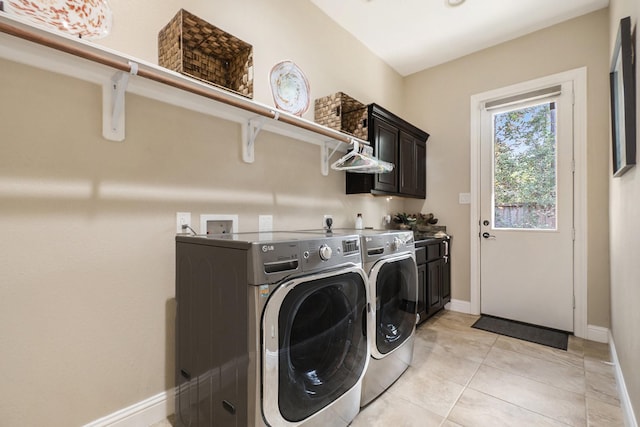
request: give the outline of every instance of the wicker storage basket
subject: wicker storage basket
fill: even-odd
[[[229,34],[198,17],[186,11],[182,8],[167,25],[161,29],[158,35],[158,45],[159,65],[164,67],[218,86],[249,98],[253,98],[253,46]]]
[[[368,132],[367,107],[357,100],[342,92],[338,92],[315,100],[314,119],[315,122],[333,129],[348,133],[356,137],[364,140],[368,140]]]

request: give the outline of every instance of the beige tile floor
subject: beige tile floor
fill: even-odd
[[[413,363],[403,376],[382,395],[362,410],[352,423],[351,427],[457,427],[540,426],[611,427],[624,425],[608,345],[571,337],[567,352],[470,328],[478,316],[443,311],[417,328]],[[171,418],[151,427],[171,427]]]

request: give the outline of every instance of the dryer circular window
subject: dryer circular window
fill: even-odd
[[[366,338],[367,310],[367,287],[364,272],[359,267],[335,272],[301,277],[282,284],[272,293],[265,307],[263,319],[263,362],[262,377],[263,397],[263,408],[265,419],[269,424],[280,425],[288,423],[297,423],[318,415],[320,419],[313,423],[321,425],[322,411],[329,406],[338,404],[340,397],[355,390],[360,394],[360,385],[369,357],[368,343]],[[334,413],[340,408],[331,408]]]
[[[373,318],[368,327],[368,334],[371,338],[370,343],[371,359],[363,383],[361,405],[365,406],[381,394],[403,374],[412,361],[417,308],[418,287],[417,282],[417,267],[415,257],[415,246],[412,232],[396,231],[381,232],[369,231],[362,236],[363,268],[368,275],[370,299],[372,308]]]
[[[389,259],[381,263],[372,281],[375,285],[376,298],[375,323],[375,347],[371,352],[376,356],[382,357],[386,354],[396,349],[412,336],[416,322],[416,290],[415,286],[416,278],[415,259],[409,255],[396,259]]]

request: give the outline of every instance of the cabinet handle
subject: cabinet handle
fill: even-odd
[[[446,240],[443,241],[444,245],[444,253],[445,257],[449,255],[449,242]]]

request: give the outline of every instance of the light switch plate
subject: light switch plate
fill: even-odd
[[[459,193],[459,204],[470,204],[471,198],[471,197],[470,193]]]
[[[258,221],[259,221],[258,227],[258,231],[261,232],[269,232],[273,231],[273,216],[271,215],[259,215]]]

